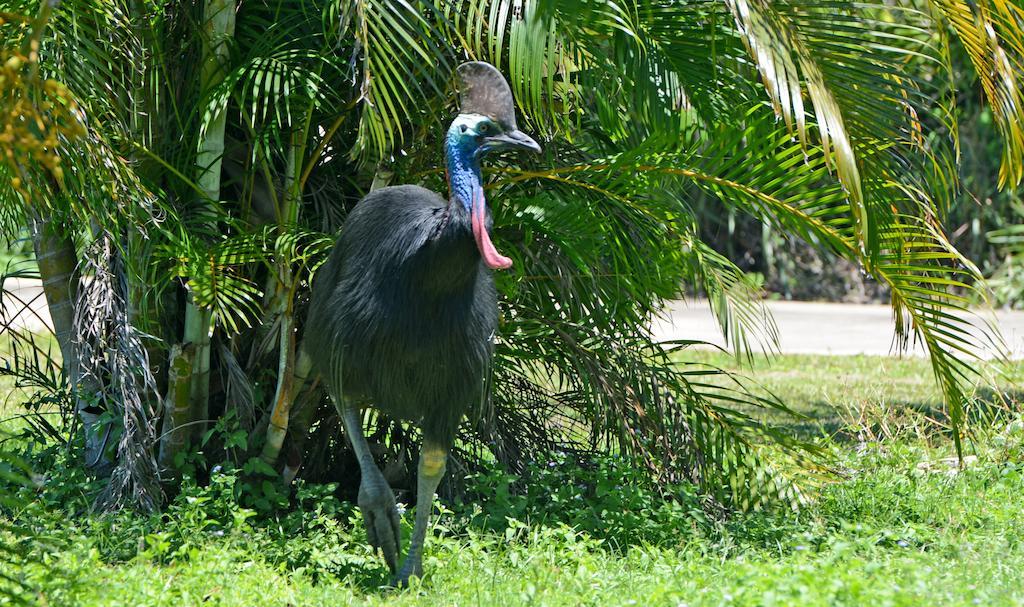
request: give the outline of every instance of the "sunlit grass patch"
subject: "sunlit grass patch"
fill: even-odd
[[[799,512],[782,509],[717,517],[704,512],[692,487],[651,487],[614,457],[583,468],[568,456],[532,465],[518,490],[500,469],[471,479],[469,497],[446,503],[433,528],[425,559],[426,578],[404,592],[385,589],[388,570],[365,544],[361,521],[353,504],[339,501],[332,486],[299,484],[293,488],[290,507],[261,516],[238,499],[239,471],[224,467],[203,488],[189,483],[161,515],[90,513],[91,497],[101,484],[88,478],[57,448],[36,459],[49,475],[44,488],[20,490],[33,501],[27,509],[3,515],[9,520],[29,525],[58,546],[42,564],[26,566],[19,574],[33,581],[47,604],[91,607],[207,604],[234,607],[258,605],[503,605],[753,605],[1018,605],[1024,602],[1024,514],[1024,421],[1003,418],[977,430],[973,458],[962,472],[955,466],[951,442],[933,430],[922,440],[910,431],[863,441],[845,439],[829,443],[835,457],[835,474]],[[915,394],[925,409],[940,406],[923,361],[784,355],[766,376],[760,360],[753,371],[779,396],[815,420],[844,424],[845,416],[829,410],[861,403],[903,403]],[[890,376],[908,392],[889,391],[870,375]],[[724,366],[732,364],[728,357],[707,353],[702,360]],[[896,409],[878,409],[897,423]],[[413,513],[405,512],[406,535]]]

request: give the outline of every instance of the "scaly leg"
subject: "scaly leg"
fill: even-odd
[[[408,554],[400,571],[393,581],[394,585],[405,586],[411,576],[422,577],[422,554],[430,515],[432,511],[435,492],[444,474],[449,447],[445,445],[425,439],[422,446],[418,467],[417,499],[415,521]]]
[[[375,549],[380,548],[387,564],[392,573],[396,572],[401,544],[400,521],[393,492],[374,461],[362,429],[359,411],[338,399],[334,399],[346,432],[358,459],[362,476],[358,496],[358,504],[362,513],[369,543]]]

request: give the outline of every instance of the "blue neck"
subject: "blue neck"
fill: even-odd
[[[474,195],[478,192],[482,198],[482,181],[479,161],[475,155],[477,145],[472,137],[466,137],[454,124],[447,134],[445,142],[446,160],[450,194],[450,200],[460,202],[467,211],[471,211]]]

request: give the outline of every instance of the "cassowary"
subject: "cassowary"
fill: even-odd
[[[397,584],[406,584],[410,576],[422,576],[421,558],[433,497],[445,470],[447,457],[459,422],[470,406],[481,399],[497,324],[497,297],[492,271],[510,268],[512,261],[498,252],[490,239],[491,217],[482,186],[480,162],[485,153],[516,148],[540,153],[540,145],[517,128],[511,90],[498,70],[484,62],[469,62],[456,69],[462,107],[446,133],[445,144],[449,199],[416,185],[385,187],[366,196],[352,210],[329,258],[315,279],[304,349],[324,379],[359,462],[361,477],[358,499],[370,545],[381,550]],[[400,529],[394,494],[374,461],[361,427],[360,407],[371,406],[395,418],[419,424],[424,438],[419,458],[415,522],[408,553],[399,571]]]

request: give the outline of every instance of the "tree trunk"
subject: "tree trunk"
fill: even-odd
[[[293,398],[295,346],[295,341],[292,312],[290,306],[282,316],[280,323],[280,339],[278,380],[273,410],[267,429],[266,441],[261,454],[262,459],[271,466],[275,465],[282,447],[288,428],[289,415]]]
[[[66,235],[57,233],[56,227],[49,221],[33,216],[31,223],[34,249],[44,292],[52,322],[55,335],[61,352],[63,369],[69,381],[74,383],[78,374],[78,360],[73,338],[74,298],[78,288],[77,257],[73,243]]]
[[[189,433],[184,426],[191,421],[190,381],[193,364],[193,351],[176,344],[171,347],[168,373],[167,394],[164,400],[163,433],[160,442],[158,463],[162,478],[166,480],[175,478],[175,459],[188,443]]]
[[[276,277],[278,281],[273,305],[280,310],[280,324],[278,380],[274,403],[261,456],[266,463],[272,466],[276,465],[288,428],[289,414],[297,392],[304,382],[306,371],[302,369],[302,379],[296,383],[296,359],[294,311],[295,276],[291,266],[292,260],[280,254],[276,266]],[[300,191],[299,173],[303,165],[305,137],[308,133],[308,119],[307,129],[293,129],[287,160],[282,208],[278,214],[278,225],[280,233],[294,228],[298,218]]]
[[[303,464],[302,456],[321,394],[317,381],[313,381],[311,385],[305,386],[312,369],[312,362],[299,345],[292,389],[292,409],[289,416],[289,438],[285,464],[282,473],[284,483],[289,484],[294,480]]]
[[[44,219],[33,213],[30,222],[36,259],[51,320],[61,354],[64,375],[74,394],[76,413],[81,422],[85,439],[85,457],[87,466],[99,471],[108,471],[114,462],[104,451],[104,438],[100,433],[98,421],[101,411],[93,406],[90,397],[98,393],[98,387],[90,383],[83,385],[79,356],[74,337],[75,298],[78,291],[79,282],[77,254],[72,240],[50,220]]]
[[[195,304],[190,297],[186,305],[185,325],[182,348],[191,351],[191,369],[187,376],[189,387],[189,421],[195,422],[187,435],[196,438],[201,435],[205,428],[205,421],[209,419],[210,342],[211,311]],[[173,429],[168,427],[165,432]]]
[[[195,426],[191,434],[195,436],[201,435],[209,415],[210,342],[212,314],[209,309],[201,308],[190,298],[186,306],[186,317],[183,339],[185,348],[190,348],[192,352],[192,366],[189,380],[191,412]],[[204,7],[204,47],[201,77],[201,90],[206,96],[223,81],[225,71],[224,67],[229,57],[229,44],[234,34],[236,5],[234,0],[208,0]],[[204,203],[209,208],[217,204],[220,197],[221,164],[224,151],[224,136],[226,121],[226,108],[221,107],[211,120],[204,136],[200,140],[197,155],[198,185],[206,197]]]

